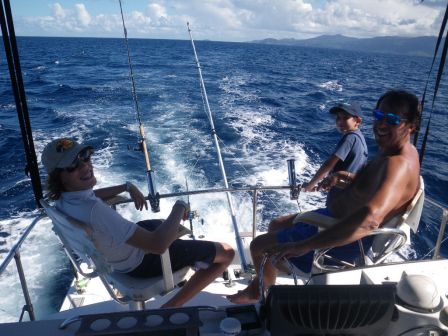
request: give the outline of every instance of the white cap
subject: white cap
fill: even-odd
[[[43,151],[41,160],[48,174],[49,174],[57,168],[65,168],[70,166],[76,158],[79,153],[84,149],[89,148],[93,148],[92,146],[86,145],[81,144],[70,138],[60,138],[52,141],[46,145]]]

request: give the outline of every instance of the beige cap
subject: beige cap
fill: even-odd
[[[88,148],[93,148],[92,146],[80,144],[74,140],[69,138],[61,138],[52,141],[46,145],[42,153],[41,159],[46,171],[49,174],[57,168],[66,168],[70,166],[74,161],[82,150]]]

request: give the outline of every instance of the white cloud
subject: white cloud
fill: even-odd
[[[168,16],[165,7],[160,4],[154,3],[150,3],[148,6],[148,15],[152,20],[157,21],[162,18],[165,18],[165,20]]]
[[[324,7],[313,13],[310,19],[315,24],[313,32],[333,31],[352,36],[404,35],[431,35],[435,33],[433,24],[437,19],[440,14],[440,9],[428,7],[423,4],[414,2],[409,0],[385,0],[369,1],[342,0],[338,1],[327,1]]]
[[[178,38],[185,39],[189,37],[186,31],[186,21],[190,22],[196,38],[203,39],[243,41],[268,37],[302,38],[325,34],[341,34],[358,37],[385,35],[403,35],[408,36],[435,35],[438,31],[444,5],[440,0],[427,0],[422,3],[416,0],[256,0],[177,0],[137,1],[134,0],[122,3],[129,37]],[[17,27],[19,32],[28,30],[28,34],[75,36],[122,36],[121,18],[117,7],[117,14],[94,13],[89,7],[89,2],[79,3],[71,7],[64,4],[64,0],[50,5],[50,11],[48,16],[23,17]]]
[[[88,26],[92,20],[90,15],[87,10],[84,4],[76,4],[75,7],[76,14],[77,20],[80,24],[82,26]]]
[[[62,20],[66,17],[66,13],[65,11],[59,3],[56,3],[51,6],[51,7],[53,14],[56,20]]]

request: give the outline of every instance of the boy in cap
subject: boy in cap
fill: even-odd
[[[146,200],[138,188],[130,183],[94,190],[96,180],[90,159],[93,152],[93,147],[81,144],[69,138],[60,138],[52,141],[45,146],[42,155],[42,162],[48,174],[48,197],[56,201],[55,207],[67,215],[88,225],[92,231],[91,235],[96,247],[104,256],[113,269],[133,277],[144,278],[161,275],[162,271],[159,255],[169,249],[172,267],[174,271],[187,266],[195,266],[198,270],[163,307],[180,307],[211,282],[225,270],[234,257],[234,251],[228,244],[215,242],[176,239],[180,221],[188,218],[189,205],[178,199],[166,220],[153,220],[136,223],[127,220],[102,201],[127,191],[138,210],[148,209]]]
[[[328,175],[335,174],[336,182],[336,186],[331,188],[328,192],[326,203],[327,206],[345,186],[346,182],[350,182],[358,171],[366,164],[368,155],[368,149],[363,135],[359,127],[362,121],[360,105],[353,103],[339,103],[330,109],[330,113],[335,116],[336,129],[343,134],[332,154],[322,165],[311,180],[303,186],[304,191],[313,191],[325,189],[325,185],[318,185],[319,182]]]

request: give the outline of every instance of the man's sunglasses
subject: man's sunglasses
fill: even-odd
[[[78,169],[81,163],[86,163],[90,161],[91,156],[93,153],[93,149],[88,148],[81,151],[77,156],[70,166],[63,168],[66,172],[71,173]]]
[[[392,126],[396,126],[400,124],[402,120],[403,121],[408,119],[403,118],[400,116],[396,114],[390,113],[385,113],[377,109],[376,108],[373,112],[375,119],[379,121],[384,119],[385,117],[386,119],[387,124],[388,124]]]

